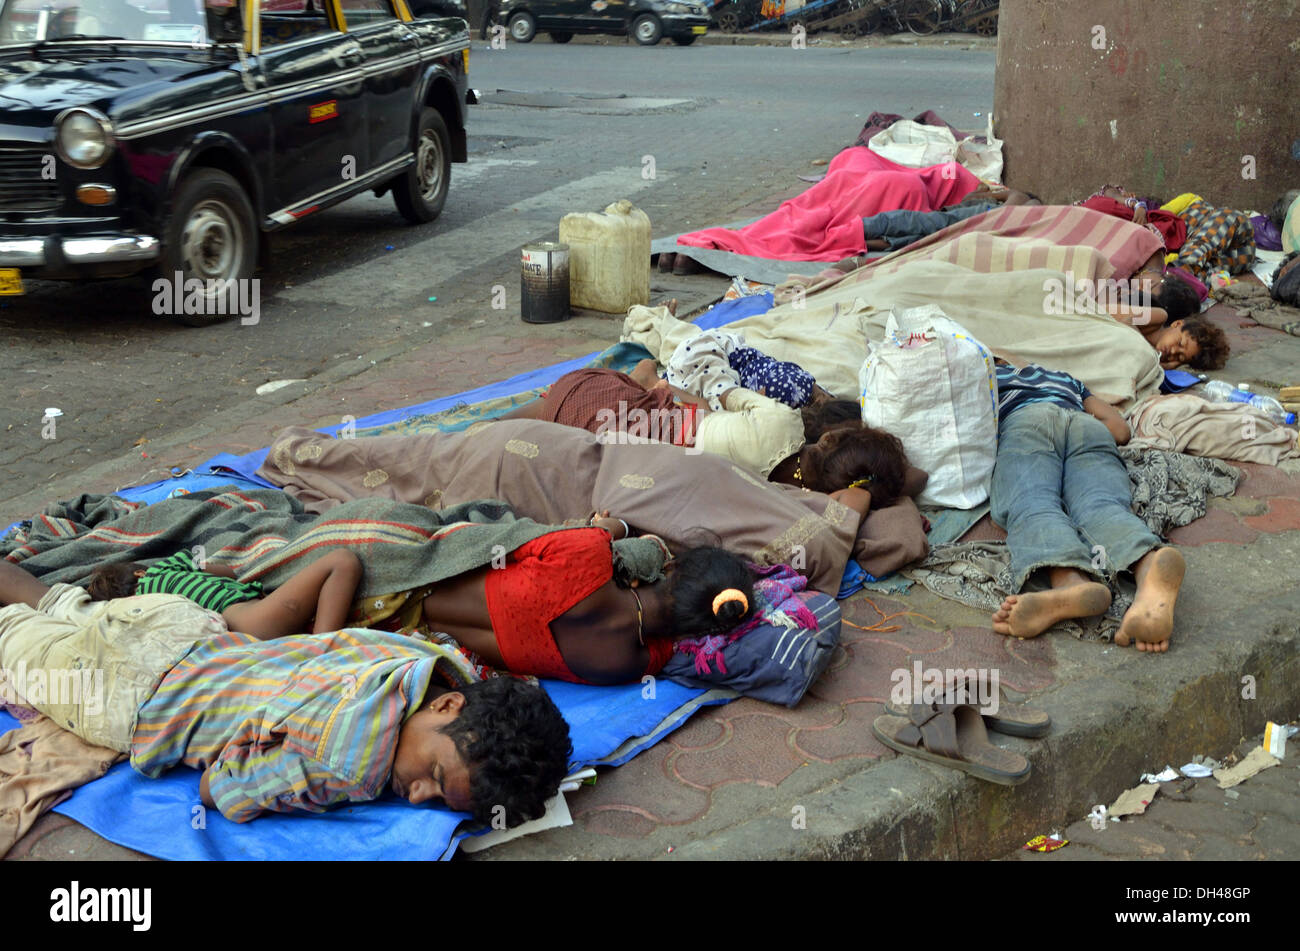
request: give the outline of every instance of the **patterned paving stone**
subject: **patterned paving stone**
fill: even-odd
[[[711,789],[734,782],[751,782],[761,786],[777,786],[802,764],[803,759],[796,756],[787,743],[790,727],[778,717],[765,715],[746,715],[734,718],[723,718],[728,731],[721,744],[706,751],[686,750],[674,755],[670,765],[673,775],[682,782],[704,789]]]
[[[844,721],[827,728],[801,729],[796,732],[791,741],[795,750],[810,758],[825,762],[857,758],[878,758],[889,753],[888,748],[878,742],[871,731],[871,724],[874,719],[884,713],[884,704],[876,702],[858,702],[844,704]]]
[[[1242,524],[1238,517],[1222,509],[1210,507],[1205,516],[1189,525],[1174,529],[1169,534],[1170,541],[1176,545],[1194,547],[1215,542],[1224,542],[1240,544],[1250,544],[1261,534],[1259,530]]]
[[[1295,498],[1300,497],[1300,475],[1291,475],[1276,467],[1249,463],[1232,463],[1242,469],[1245,475],[1237,487],[1237,496],[1244,496],[1257,499],[1266,499],[1279,496]]]
[[[1264,514],[1242,518],[1242,523],[1249,528],[1268,533],[1277,533],[1288,531],[1300,530],[1300,501],[1295,498],[1270,498],[1268,502],[1268,511]]]

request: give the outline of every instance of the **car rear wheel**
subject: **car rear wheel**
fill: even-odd
[[[536,19],[528,12],[518,12],[510,18],[508,26],[510,37],[517,42],[524,43],[531,42],[536,34]]]
[[[237,302],[249,299],[247,291],[232,283],[251,280],[257,263],[258,232],[251,204],[242,186],[230,175],[217,169],[201,168],[185,176],[173,197],[173,211],[166,224],[159,268],[162,278],[169,282],[175,281],[178,271],[183,284],[179,295],[188,310],[196,302],[202,312],[172,314],[178,321],[189,326],[205,326],[223,321],[238,313]],[[192,279],[203,283],[201,297],[195,297],[184,287]]]
[[[658,44],[663,36],[662,26],[658,18],[651,14],[643,14],[636,19],[632,25],[631,31],[634,38],[638,44],[650,46]]]
[[[561,32],[551,31],[550,36],[553,43],[562,44],[569,42],[573,38],[573,34],[569,32]]]
[[[415,163],[393,182],[393,196],[399,212],[411,224],[427,223],[438,217],[445,203],[449,186],[451,167],[450,137],[441,113],[430,107],[423,107],[415,147]]]
[[[671,38],[673,43],[679,46],[688,46],[694,43],[697,37],[694,33],[689,35],[679,36],[675,36]]]

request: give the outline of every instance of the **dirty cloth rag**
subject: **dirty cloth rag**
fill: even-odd
[[[39,817],[70,796],[75,789],[104,775],[111,766],[124,756],[115,750],[91,744],[61,727],[51,719],[29,708],[7,704],[10,712],[17,716],[23,725],[0,736],[0,857],[4,856],[27,832]]]
[[[1247,317],[1264,326],[1300,337],[1300,309],[1288,306],[1272,298],[1269,289],[1253,282],[1239,281],[1216,290],[1213,295],[1222,302],[1235,308],[1239,316]]]
[[[1209,496],[1232,495],[1243,473],[1221,460],[1158,450],[1123,447],[1119,450],[1127,469],[1133,493],[1133,510],[1156,535],[1165,536],[1169,530],[1191,523],[1205,514]],[[917,566],[902,572],[908,579],[918,581],[939,595],[992,613],[1012,591],[1009,552],[1005,542],[981,541],[934,546],[928,556]],[[1107,580],[1114,600],[1105,614],[1098,618],[1064,621],[1058,625],[1079,639],[1111,641],[1133,597],[1112,575]]]

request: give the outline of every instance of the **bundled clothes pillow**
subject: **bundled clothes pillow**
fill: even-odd
[[[749,698],[794,707],[827,666],[840,639],[841,612],[833,597],[806,589],[806,579],[784,565],[768,567],[752,566],[756,572],[755,594],[759,607],[750,621],[726,633],[682,640],[661,673],[679,684],[705,688],[728,687]]]

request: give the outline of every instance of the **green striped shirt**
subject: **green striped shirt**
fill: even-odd
[[[154,564],[137,583],[136,594],[175,594],[185,597],[206,609],[219,613],[232,604],[262,598],[263,590],[261,582],[242,583],[232,579],[209,574],[196,567],[188,551],[181,551]]]

